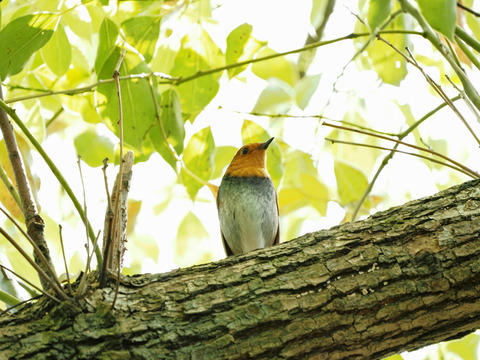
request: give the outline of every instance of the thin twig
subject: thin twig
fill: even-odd
[[[46,287],[53,289],[60,297],[64,299],[68,299],[68,297],[61,287],[58,287],[55,281],[49,276],[45,272],[23,249],[4,229],[0,227],[0,234],[4,236],[38,273],[40,278],[49,286]]]
[[[7,105],[4,101],[0,99],[0,108],[4,110],[16,124],[41,156],[71,200],[74,206],[84,223],[88,223],[82,207],[75,194],[68,183],[65,178],[51,158],[50,158],[41,145],[18,116],[15,111]],[[102,260],[101,253],[97,251],[96,254],[97,262],[100,269],[103,261]],[[89,225],[89,238],[93,243],[95,240],[95,234]]]
[[[388,163],[393,157],[400,143],[395,143],[393,147],[389,153],[384,157],[381,163],[377,169],[375,173],[364,192],[361,198],[356,205],[352,216],[352,220],[355,220],[361,208],[366,200],[368,196],[371,192],[380,174]],[[426,114],[421,118],[402,132],[397,135],[397,140],[402,140],[424,122],[432,116],[443,108],[448,105],[444,102]],[[452,102],[462,98],[459,96],[451,99]]]
[[[72,295],[73,293],[71,285],[69,271],[66,258],[64,243],[63,240],[62,227],[59,223],[59,235],[61,248],[64,265],[67,281],[67,286],[69,290],[69,294]]]
[[[371,33],[352,33],[335,39],[322,41],[317,42],[304,47],[289,51],[256,58],[216,68],[211,69],[207,71],[200,71],[187,77],[182,78],[178,78],[165,74],[157,72],[150,73],[132,74],[118,77],[120,81],[136,79],[146,79],[152,77],[157,77],[161,79],[157,84],[169,84],[178,85],[205,76],[218,72],[235,68],[288,55],[299,53],[319,47],[328,45],[347,40],[351,40],[362,37],[371,36]],[[92,84],[80,88],[51,91],[40,89],[35,89],[39,94],[30,95],[13,98],[6,100],[5,103],[10,103],[49,96],[60,95],[75,95],[81,93],[92,91],[100,85],[110,83],[116,81],[112,78],[107,79],[102,79]],[[385,30],[378,32],[381,34],[405,34],[416,35],[424,37],[426,35],[422,32],[407,30]]]
[[[435,82],[416,61],[413,55],[407,47],[406,49],[409,55],[407,56],[388,41],[379,35],[378,34],[377,38],[392,48],[404,58],[411,64],[418,69],[432,87],[437,93],[449,106],[461,121],[475,140],[480,146],[480,139],[475,133],[459,110],[450,100],[443,90],[440,85]]]
[[[40,288],[22,276],[10,269],[1,264],[0,263],[0,267],[3,269],[8,271],[29,285],[34,288],[39,292],[57,302],[58,303],[62,302],[61,301],[49,293]]]
[[[475,11],[472,9],[468,7],[459,1],[457,1],[457,6],[462,9],[468,12],[477,17],[480,17],[480,13]]]
[[[58,287],[62,287],[55,272],[51,265],[48,261],[43,253],[35,242],[28,233],[26,233],[20,224],[4,209],[0,206],[0,211],[10,220],[21,234],[25,237],[32,246],[34,253],[37,257],[38,261],[42,263],[44,268],[50,275],[51,280],[57,283]]]
[[[90,251],[89,243],[88,238],[88,232],[89,224],[87,208],[86,197],[85,185],[82,170],[81,161],[81,157],[79,154],[77,157],[77,164],[82,188],[83,206],[83,210],[85,215],[86,221],[84,224],[85,226],[86,236],[87,240],[85,246],[86,246],[87,258],[89,257]],[[85,274],[89,274],[90,272],[89,263],[87,262],[85,269]]]
[[[480,95],[465,72],[457,62],[448,49],[435,32],[426,21],[424,17],[421,15],[419,10],[408,0],[398,0],[403,11],[413,16],[423,30],[425,38],[433,45],[448,62],[460,80],[465,90],[465,92],[476,108],[480,110]]]
[[[461,169],[471,177],[474,178],[479,178],[480,176],[479,174],[460,163],[444,155],[429,149],[425,148],[412,144],[407,143],[402,141],[378,134],[363,130],[355,129],[347,127],[341,125],[337,125],[326,122],[322,125],[348,131],[354,132],[378,138],[384,140],[390,141],[396,143],[421,151],[426,152],[443,159],[452,164],[456,167]]]
[[[331,142],[331,143],[335,143],[365,147],[374,149],[385,150],[393,152],[400,153],[417,157],[428,160],[435,163],[445,166],[460,172],[475,179],[476,178],[480,178],[480,176],[474,177],[469,173],[460,168],[445,162],[423,155],[405,151],[399,150],[395,148],[389,148],[381,146],[376,145],[359,143],[329,138],[324,139]]]

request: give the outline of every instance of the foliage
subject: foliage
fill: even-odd
[[[64,195],[82,197],[82,184],[76,165],[76,154],[82,156],[88,218],[95,232],[102,228],[105,205],[101,167],[104,157],[118,163],[119,101],[112,76],[123,49],[127,50],[120,67],[125,147],[134,151],[136,163],[129,216],[129,257],[125,271],[129,273],[164,270],[223,257],[217,226],[214,199],[204,184],[218,181],[239,145],[276,136],[269,150],[268,169],[277,188],[282,219],[282,242],[303,233],[354,219],[479,175],[469,169],[478,163],[478,115],[480,99],[473,83],[480,65],[478,57],[480,29],[478,17],[449,0],[387,1],[363,0],[327,7],[327,0],[317,0],[296,4],[192,1],[5,1],[1,2],[0,77],[5,90],[5,103],[18,114],[17,134],[32,187],[47,225],[46,234],[58,269],[62,269],[57,225],[62,223],[70,272],[79,272],[85,264],[85,238],[79,203],[72,205]],[[14,180],[1,140],[0,145],[0,202],[15,219],[22,219],[14,193],[6,190]],[[0,261],[27,277],[34,277],[14,251],[6,250]],[[19,291],[0,284],[1,289],[16,297],[27,296]],[[49,158],[59,170],[48,169],[40,158]],[[16,238],[19,233],[6,221],[5,228]],[[307,38],[317,31],[319,37],[313,42]],[[471,6],[473,1],[463,1],[465,8]],[[415,156],[400,155],[396,151],[407,152]],[[324,41],[319,41],[326,23]]]

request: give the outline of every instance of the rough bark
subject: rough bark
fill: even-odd
[[[53,305],[47,300],[42,300],[18,313],[0,318],[0,358],[137,359],[379,359],[394,353],[461,336],[480,327],[480,180],[476,180],[449,189],[432,196],[375,214],[368,219],[309,234],[281,245],[216,262],[156,275],[141,275],[122,278],[115,309],[109,309],[115,291],[110,288],[96,288],[93,274],[90,291],[79,301]]]

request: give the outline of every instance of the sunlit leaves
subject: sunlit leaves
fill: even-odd
[[[320,81],[321,75],[309,75],[304,77],[298,81],[295,87],[296,92],[295,97],[296,102],[299,108],[304,109],[307,107],[314,93],[317,89]]]
[[[257,113],[282,114],[288,112],[292,107],[295,96],[294,89],[287,83],[276,78],[271,78],[268,83],[267,87],[263,90],[258,98],[253,111]]]
[[[280,79],[291,85],[294,85],[298,77],[298,72],[294,65],[287,60],[283,57],[276,57],[271,59],[259,62],[252,65],[252,70],[254,74],[263,79],[267,80],[273,77]],[[270,56],[276,54],[276,52],[269,48],[264,48],[258,52],[257,57],[263,57]]]
[[[52,71],[56,76],[60,77],[66,73],[69,68],[71,61],[71,46],[64,29],[62,25],[63,24],[59,24],[56,30],[53,34],[49,42],[41,49],[41,53],[42,57],[47,65]]]
[[[389,34],[382,34],[382,38],[389,42],[394,48],[381,41],[373,39],[368,45],[364,54],[359,58],[364,68],[374,68],[376,72],[383,82],[398,86],[407,74],[406,61],[395,49],[405,49],[408,45],[408,39],[406,35],[401,33],[391,33]],[[404,15],[397,15],[385,28],[385,30],[398,30],[400,31],[405,29],[405,19]],[[355,28],[357,32],[363,32],[368,31],[364,25],[358,22]],[[365,40],[360,39],[356,41],[359,47],[364,45]]]
[[[147,64],[152,58],[154,53],[160,30],[160,17],[142,16],[130,18],[124,21],[121,26],[125,33],[126,39],[130,45],[136,48],[144,57]]]
[[[347,205],[352,204],[361,198],[368,185],[368,181],[365,175],[359,170],[353,166],[339,160],[335,162],[334,167],[335,176],[337,183],[338,194],[342,205]]]
[[[182,221],[179,227],[177,235],[177,240],[175,246],[175,258],[178,265],[185,266],[212,261],[212,253],[209,251],[211,238],[203,225],[198,218],[191,212],[189,212]]]
[[[217,146],[214,156],[214,166],[213,173],[211,177],[214,179],[223,176],[224,171],[226,166],[230,163],[238,149],[232,146]]]
[[[213,157],[215,149],[215,142],[210,127],[207,127],[193,135],[189,141],[185,149],[183,159],[186,169],[182,169],[181,176],[188,193],[192,199],[194,199],[198,191],[205,184],[201,181],[208,181],[212,173]]]
[[[314,208],[322,215],[326,215],[327,204],[330,199],[328,189],[320,180],[316,169],[310,156],[305,153],[295,149],[287,149],[284,162],[283,184],[279,193],[279,205],[281,213],[286,214],[306,206],[306,199],[308,199],[308,204]]]
[[[251,25],[245,23],[234,29],[227,37],[227,46],[225,55],[227,64],[234,64],[246,60],[251,59],[254,54],[263,46],[266,45],[266,42],[261,42],[251,37],[252,29]],[[228,69],[228,73],[230,78],[242,72],[247,66],[247,65],[240,67],[236,67]]]
[[[30,59],[31,55],[44,46],[50,39],[56,26],[59,16],[55,14],[43,13],[23,16],[14,20],[6,25],[0,32],[0,80],[5,80],[7,76],[19,73],[23,68],[26,62]]]
[[[182,40],[181,47],[177,54],[174,66],[171,72],[172,76],[183,78],[224,65],[224,58],[222,52],[204,29],[197,26],[188,34]],[[199,112],[205,108],[218,92],[220,73],[212,73],[214,74],[194,78],[188,81],[181,83],[178,87],[183,112],[194,119]]]
[[[81,158],[84,161],[91,167],[101,166],[105,158],[114,159],[114,147],[115,145],[108,137],[100,135],[92,129],[90,129],[75,137],[74,142],[77,153]]]
[[[159,123],[154,126],[150,132],[150,137],[154,147],[169,164],[175,169],[176,167],[177,159],[174,154],[173,151],[179,156],[183,151],[183,144],[185,135],[184,122],[182,117],[180,101],[179,97],[175,89],[169,89],[162,93],[160,104],[160,114]]]
[[[457,0],[418,0],[419,7],[422,14],[430,25],[434,29],[441,33],[453,41],[456,22],[456,8]]]
[[[142,149],[142,145],[145,137],[155,120],[156,113],[154,102],[159,100],[154,99],[147,79],[136,79],[138,80],[121,81],[121,95],[123,111],[123,119],[124,139],[126,143],[138,150]],[[118,123],[119,119],[118,102],[115,84],[111,82],[99,86],[97,90],[97,106],[100,111],[101,117],[115,134],[119,135]],[[151,72],[148,68],[136,53],[127,52],[120,68],[120,74],[124,75]],[[102,78],[111,78],[113,74],[115,67],[120,57],[120,49],[116,48],[105,62],[99,75]]]
[[[390,13],[392,6],[393,0],[368,0],[367,22],[370,28],[374,31],[385,21]]]
[[[106,18],[102,22],[99,34],[99,45],[95,62],[95,73],[100,74],[104,65],[107,60],[112,54],[115,49],[115,45],[119,32],[117,25],[112,21]],[[108,78],[112,76],[113,72],[108,75]]]
[[[8,154],[4,140],[2,139],[0,143],[0,202],[3,206],[13,217],[18,219],[21,218],[22,214],[21,210],[11,195],[5,184],[5,182],[10,186],[14,186],[14,176],[12,168],[10,163]]]

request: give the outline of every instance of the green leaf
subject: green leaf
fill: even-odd
[[[363,68],[369,68],[373,67],[383,82],[398,86],[407,74],[406,60],[393,49],[383,42],[375,41],[369,45],[365,54],[358,59],[362,61]],[[382,37],[392,44],[397,49],[404,49],[409,45],[407,36],[399,33],[393,33],[391,34],[383,34]],[[396,17],[384,30],[400,30],[405,29],[405,17],[403,14]],[[366,27],[358,21],[354,31],[362,32],[367,31]],[[357,40],[363,44],[363,40]]]
[[[262,47],[266,45],[266,42],[259,41],[251,37],[252,27],[250,24],[244,23],[233,30],[227,37],[226,60],[227,65],[236,63],[251,59],[256,52]],[[248,64],[244,66],[228,69],[229,78],[231,78],[240,73],[247,68]]]
[[[52,72],[59,77],[63,76],[67,71],[71,63],[71,56],[72,54],[70,41],[69,40],[62,25],[60,23],[50,40],[41,50],[41,54],[43,59]]]
[[[282,187],[279,194],[279,204],[282,214],[285,214],[308,205],[313,206],[321,215],[325,216],[329,199],[329,195],[327,187],[314,176],[307,174],[300,174],[300,182],[291,187]]]
[[[153,56],[159,35],[161,17],[140,16],[138,17],[133,17],[126,20],[121,24],[122,29],[124,30],[126,39],[128,43],[139,51],[144,56],[146,63],[150,62]]]
[[[198,218],[191,212],[189,212],[182,221],[179,226],[175,245],[175,259],[177,264],[181,267],[189,266],[193,264],[203,263],[212,261],[212,254],[209,250],[211,246],[210,242],[211,238],[203,225]]]
[[[57,24],[59,16],[55,14],[43,13],[23,16],[14,20],[5,26],[0,32],[0,78],[2,82],[8,76],[14,75],[22,71],[25,65],[32,55],[46,44],[50,39]]]
[[[245,120],[242,126],[241,131],[242,137],[242,141],[244,145],[246,144],[259,142],[263,142],[267,141],[271,137],[265,129],[253,121]]]
[[[181,48],[177,54],[174,65],[171,71],[171,75],[175,77],[187,77],[196,74],[201,71],[207,71],[213,68],[219,67],[224,65],[224,59],[221,51],[204,29],[198,27],[183,38]],[[178,87],[183,112],[193,119],[205,108],[215,96],[219,89],[219,80],[221,73],[217,72],[210,75],[202,76],[193,79],[180,84]]]
[[[327,186],[319,179],[317,170],[313,163],[312,158],[306,153],[299,150],[295,150],[289,149],[284,159],[285,167],[283,173],[284,175],[281,189],[279,193],[279,205],[282,214],[286,214],[300,208],[310,205],[314,207],[321,215],[325,215],[328,202],[330,198]]]
[[[368,181],[364,174],[359,170],[348,164],[340,161],[335,161],[334,167],[334,171],[337,183],[338,194],[342,205],[346,205],[351,204],[359,200],[366,189],[368,185]]]
[[[404,359],[401,355],[397,354],[392,356],[391,356],[384,359],[385,360],[404,360]]]
[[[422,14],[431,27],[444,35],[452,41],[454,41],[454,34],[456,23],[456,8],[457,0],[418,0],[419,7]]]
[[[114,159],[114,151],[115,145],[108,137],[100,135],[93,129],[88,129],[88,130],[74,138],[74,145],[77,153],[89,166],[94,167],[101,166],[105,158]]]
[[[100,74],[105,63],[115,50],[115,45],[119,32],[117,25],[112,21],[107,18],[105,18],[102,23],[100,28],[99,35],[99,44],[96,58],[94,67],[97,74]],[[112,73],[108,74],[109,79],[113,73],[113,68]]]
[[[193,135],[188,143],[183,155],[183,158],[186,168],[197,177],[204,181],[208,181],[212,173],[213,160],[213,156],[215,149],[215,145],[213,136],[210,127],[207,127]],[[193,177],[186,171],[183,168],[181,172],[181,177],[189,195],[193,199],[194,199],[198,191],[204,184],[197,179]]]
[[[392,0],[369,0],[368,7],[367,18],[367,22],[371,30],[374,31],[383,24],[385,20],[386,20],[390,13],[392,8],[393,2]]]
[[[229,165],[234,156],[238,150],[236,147],[230,146],[218,146],[215,151],[214,158],[214,165],[213,172],[211,178],[214,179],[223,176],[225,168]]]
[[[476,334],[469,334],[461,339],[445,342],[441,344],[441,348],[446,356],[445,358],[453,359],[457,358],[464,360],[477,360],[477,351],[480,341],[480,335]]]
[[[295,95],[294,89],[287,83],[281,80],[275,78],[271,78],[268,83],[267,87],[263,90],[258,98],[253,110],[253,112],[259,113],[278,114],[283,114],[289,111],[294,103]]]
[[[135,149],[141,150],[146,135],[154,123],[156,116],[156,112],[149,83],[147,79],[136,79],[121,82],[121,93],[123,112],[123,119],[124,141]],[[115,84],[112,82],[99,85],[96,91],[97,107],[103,120],[116,135],[119,136],[118,121],[118,100]],[[140,58],[136,53],[127,52],[120,68],[120,74],[124,75],[140,73],[149,73],[151,71]],[[120,49],[116,48],[115,50],[106,61],[99,75],[100,78],[110,78],[112,74],[120,56]]]
[[[160,123],[150,130],[150,137],[155,148],[159,153],[173,168],[175,171],[177,160],[175,156],[174,156],[170,147],[171,145],[173,147],[177,155],[181,155],[183,151],[183,147],[185,135],[184,121],[182,117],[180,101],[179,97],[175,89],[169,89],[162,93],[160,104],[161,112],[160,119]]]
[[[317,89],[320,81],[321,75],[308,75],[310,76],[305,76],[295,85],[296,95],[296,102],[299,107],[303,110],[308,106],[310,100],[314,93]]]
[[[283,57],[277,57],[268,60],[262,61],[257,62],[252,65],[252,69],[253,73],[264,80],[268,80],[273,77],[280,79],[293,86],[296,82],[298,78],[298,72],[294,64],[290,62]],[[258,57],[264,57],[276,54],[275,51],[267,47],[259,51]]]

